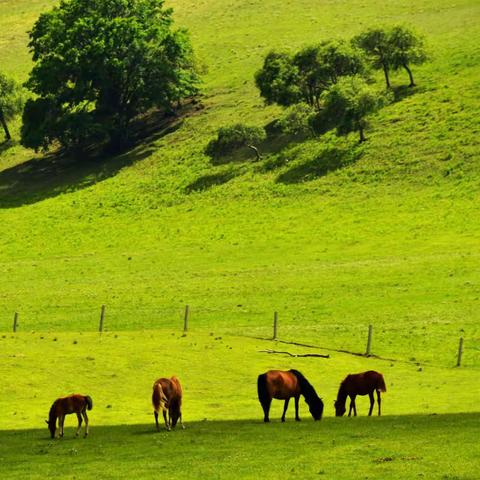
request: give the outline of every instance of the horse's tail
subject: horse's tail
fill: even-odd
[[[269,395],[267,387],[267,376],[264,372],[264,374],[260,374],[257,379],[257,386],[258,398],[262,406],[266,404],[269,400]]]
[[[379,374],[378,383],[377,382],[377,387],[376,389],[381,392],[385,392],[387,391],[384,379],[382,374]]]
[[[88,396],[85,396],[85,400],[87,405],[87,409],[90,410],[92,410],[93,406],[93,402],[90,396],[86,395]]]
[[[163,391],[162,387],[160,383],[155,383],[153,387],[152,400],[152,404],[155,412],[157,412],[161,409],[164,410],[166,409],[166,405],[168,400]]]

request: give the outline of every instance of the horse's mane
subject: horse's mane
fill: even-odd
[[[302,373],[294,369],[289,370],[289,372],[295,375],[300,385],[301,393],[305,398],[308,404],[310,401],[319,399],[319,398],[314,388],[308,381]]]
[[[346,382],[349,377],[349,375],[347,375],[340,385],[337,396],[337,400],[341,400],[347,397],[346,386]]]
[[[50,424],[51,422],[55,423],[57,417],[56,412],[56,408],[57,400],[55,400],[52,405],[49,412],[49,420]]]

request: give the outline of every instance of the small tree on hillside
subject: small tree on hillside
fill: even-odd
[[[26,147],[47,149],[55,141],[68,149],[80,149],[92,142],[108,142],[111,148],[119,149],[128,144],[131,119],[153,107],[168,109],[183,98],[196,93],[198,83],[191,46],[186,30],[173,28],[172,10],[164,7],[164,0],[65,0],[48,12],[41,14],[30,33],[30,48],[35,62],[26,86],[37,96],[28,101],[23,117],[22,142]]]
[[[0,72],[0,124],[4,130],[6,141],[11,140],[11,135],[7,123],[11,119],[21,112],[23,105],[23,99],[21,87],[12,79],[10,79]]]
[[[384,96],[375,90],[362,79],[358,77],[345,77],[329,88],[324,94],[322,100],[324,108],[320,114],[326,124],[336,126],[338,135],[345,135],[350,132],[359,131],[360,142],[364,142],[366,139],[364,131],[368,125],[367,116],[382,107],[386,102],[388,97]]]
[[[395,26],[390,30],[388,37],[388,41],[390,48],[390,64],[393,69],[397,70],[403,68],[407,71],[410,81],[410,87],[415,86],[413,75],[409,65],[414,64],[422,64],[428,59],[426,52],[423,38],[407,27],[403,26]]]
[[[247,147],[254,151],[257,161],[261,158],[257,145],[266,138],[266,134],[263,128],[255,126],[250,126],[239,123],[231,126],[223,127],[218,129],[216,138],[210,141],[205,150],[206,154],[213,158],[215,158],[227,155],[243,147]]]
[[[288,106],[296,103],[300,101],[302,97],[298,84],[298,68],[294,65],[292,56],[287,53],[277,52],[271,51],[265,58],[263,66],[255,75],[255,81],[256,85],[260,91],[260,95],[264,98],[267,104],[275,103],[282,106]]]
[[[391,66],[391,46],[389,40],[389,34],[386,29],[378,28],[372,28],[358,35],[351,40],[353,44],[365,51],[372,64],[375,69],[382,69],[384,73],[387,88],[390,88],[389,70]]]

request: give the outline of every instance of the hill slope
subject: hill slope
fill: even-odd
[[[192,306],[192,326],[255,334],[269,332],[273,310],[279,310],[282,336],[363,352],[367,324],[375,324],[375,353],[451,364],[460,334],[468,338],[466,363],[480,366],[479,312],[480,276],[478,203],[479,193],[478,99],[480,31],[478,2],[398,2],[378,8],[378,2],[282,1],[172,2],[178,22],[189,27],[199,58],[209,67],[204,79],[203,109],[191,112],[181,123],[153,134],[142,146],[120,157],[76,165],[64,160],[36,156],[16,145],[0,152],[0,278],[2,331],[10,328],[13,311],[20,311],[20,328],[31,330],[83,330],[96,328],[100,304],[107,304],[107,329],[133,329],[169,326],[179,322],[186,302]],[[275,107],[264,107],[253,85],[252,76],[271,47],[290,49],[334,36],[348,38],[365,27],[380,22],[413,24],[427,35],[433,62],[415,71],[419,88],[375,116],[367,145],[357,148],[355,138],[337,139],[332,136],[303,143],[267,144],[265,159],[257,164],[239,157],[224,165],[212,165],[202,152],[216,127],[241,120],[265,125],[279,114]],[[54,1],[5,1],[0,3],[0,68],[23,81],[30,67],[25,34],[38,14]],[[406,83],[401,74],[392,78],[395,87]]]

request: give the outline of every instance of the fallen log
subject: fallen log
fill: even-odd
[[[309,353],[307,354],[293,354],[287,351],[279,351],[268,349],[266,350],[261,350],[257,351],[260,353],[277,354],[282,354],[287,355],[291,357],[311,357],[326,358],[330,358],[329,354],[324,355],[324,354]]]

